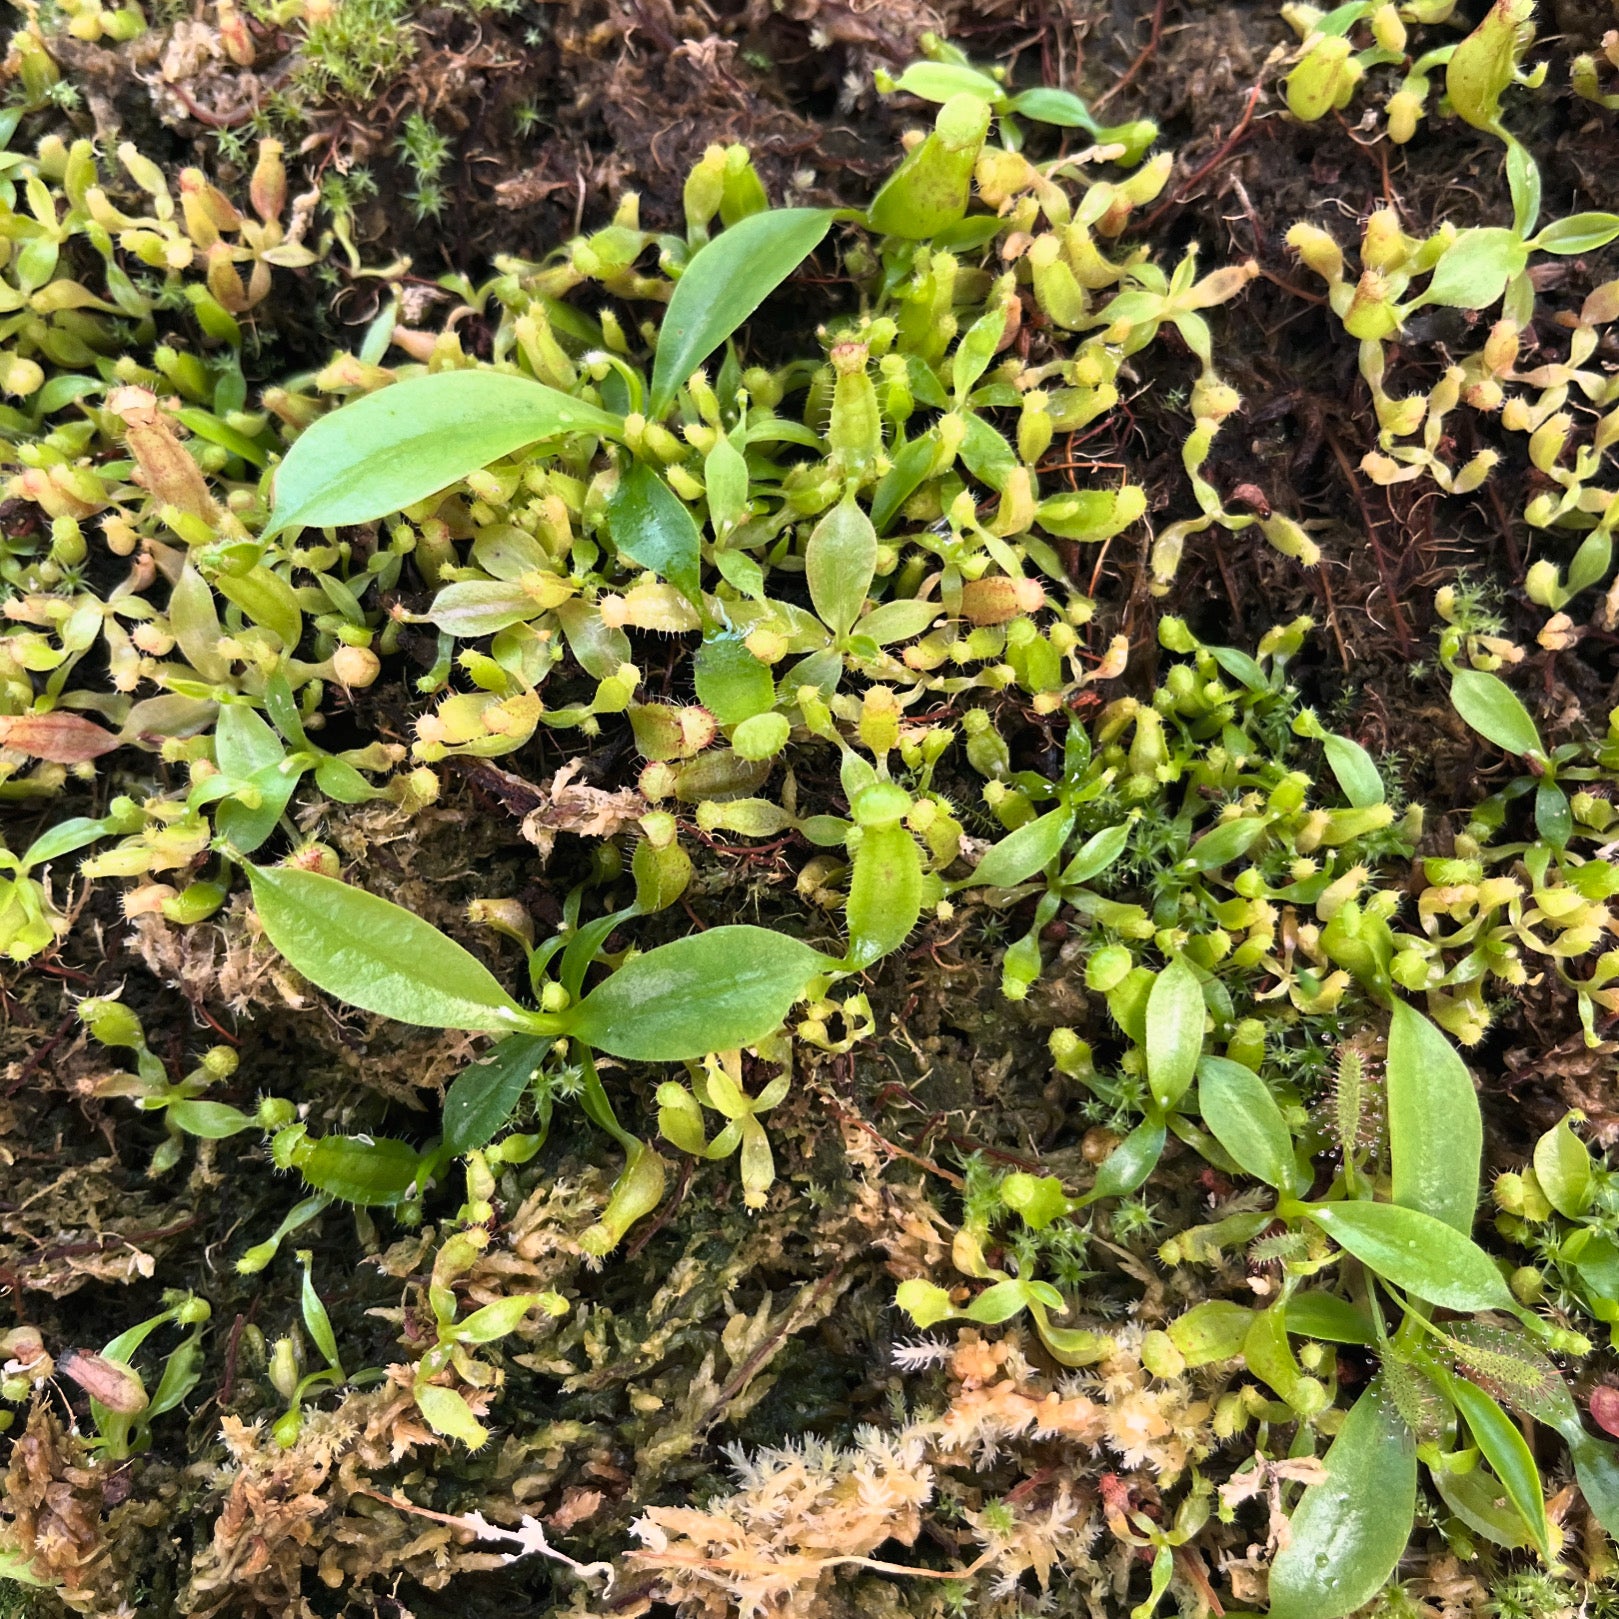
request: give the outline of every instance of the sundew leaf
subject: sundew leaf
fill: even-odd
[[[1291,1517],[1289,1543],[1275,1558],[1269,1579],[1269,1619],[1341,1619],[1377,1594],[1395,1568],[1406,1547],[1414,1522],[1417,1476],[1416,1443],[1385,1394],[1381,1377],[1374,1379],[1350,1411],[1323,1460],[1328,1479],[1306,1489]]]
[[[671,1063],[752,1045],[778,1028],[816,975],[833,969],[830,959],[792,937],[750,925],[727,925],[672,942],[630,960],[590,992],[568,1017],[567,1032],[596,1049],[627,1060]]]
[[[521,1027],[527,1016],[476,958],[427,922],[389,901],[319,873],[290,868],[248,867],[254,903],[267,937],[293,967],[320,988],[361,1009],[420,1026],[505,1034]]]
[[[1146,1063],[1149,1086],[1159,1107],[1171,1108],[1187,1090],[1196,1070],[1204,1038],[1205,1002],[1196,972],[1179,956],[1158,974],[1147,999],[1145,1026]]]
[[[1466,1237],[1472,1230],[1478,1197],[1483,1134],[1482,1117],[1473,1083],[1463,1060],[1436,1025],[1401,1001],[1393,1007],[1386,1074],[1387,1111],[1394,1202],[1436,1218]]]
[[[1385,1282],[1428,1302],[1461,1311],[1513,1308],[1513,1300],[1498,1270],[1487,1254],[1463,1234],[1429,1214],[1388,1204],[1348,1202],[1308,1208],[1308,1217],[1323,1228],[1334,1242],[1358,1259]]]
[[[1458,714],[1474,731],[1506,752],[1521,756],[1544,754],[1544,748],[1534,721],[1510,687],[1498,677],[1485,671],[1462,669],[1454,674],[1451,691],[1452,703]]]
[[[1224,1057],[1203,1057],[1197,1068],[1199,1105],[1204,1123],[1244,1172],[1280,1190],[1288,1190],[1294,1178],[1292,1140],[1278,1103],[1259,1075],[1243,1065]]]
[[[316,421],[295,442],[273,476],[274,505],[265,540],[291,527],[333,527],[380,519],[424,499],[478,469],[529,444],[572,433],[616,435],[622,432],[622,418],[520,375],[478,369],[415,377],[358,398]]]
[[[835,215],[831,209],[793,208],[771,210],[746,216],[706,244],[692,258],[676,286],[660,326],[653,371],[649,414],[656,419],[667,411],[680,387],[754,312],[823,240]]]

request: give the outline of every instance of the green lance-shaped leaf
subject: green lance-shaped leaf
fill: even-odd
[[[1372,1598],[1385,1583],[1406,1547],[1414,1521],[1417,1474],[1416,1444],[1376,1378],[1351,1410],[1323,1460],[1328,1479],[1306,1489],[1290,1519],[1290,1543],[1278,1554],[1270,1573],[1270,1619],[1340,1619]]]
[[[1065,806],[1060,806],[1016,829],[987,850],[969,877],[955,887],[982,886],[1010,888],[1029,880],[1060,853],[1073,824],[1075,811]]]
[[[618,553],[661,575],[701,610],[700,561],[700,533],[690,512],[659,475],[643,463],[636,462],[623,473],[606,503],[608,528]]]
[[[691,374],[732,335],[822,241],[834,217],[832,210],[792,207],[748,215],[710,241],[694,255],[677,284],[660,327],[653,372],[649,415],[661,418]]]
[[[630,960],[588,994],[567,1017],[567,1032],[590,1046],[625,1059],[654,1062],[680,1061],[752,1045],[776,1029],[816,975],[833,969],[831,960],[794,938],[752,925],[721,926],[671,943]]]
[[[265,539],[290,527],[326,527],[353,524],[384,517],[429,496],[498,459],[534,442],[573,433],[618,435],[623,419],[522,376],[470,369],[411,378],[362,397],[319,419],[296,441],[274,475],[274,507]]]
[[[445,1096],[442,1121],[444,1147],[451,1156],[459,1156],[486,1145],[511,1117],[553,1041],[549,1037],[518,1034],[501,1041],[482,1059],[466,1067],[452,1082]]]
[[[849,497],[832,508],[817,523],[806,546],[805,565],[808,586],[815,611],[836,636],[846,636],[859,617],[874,576],[879,546],[872,521]]]
[[[1434,1304],[1462,1311],[1513,1308],[1513,1300],[1498,1270],[1487,1254],[1462,1233],[1428,1214],[1388,1204],[1352,1202],[1308,1208],[1308,1217],[1321,1226],[1335,1242],[1389,1284]]]
[[[1148,1081],[1154,1099],[1162,1109],[1171,1108],[1188,1089],[1196,1070],[1204,1038],[1205,1003],[1197,973],[1179,956],[1158,974],[1148,997],[1145,1022],[1145,1040]]]
[[[1550,224],[1528,245],[1534,249],[1566,255],[1594,252],[1605,246],[1619,235],[1619,216],[1610,213],[1586,212],[1567,216]]]
[[[363,1010],[421,1026],[501,1033],[517,1030],[529,1018],[473,956],[430,924],[391,902],[322,874],[291,868],[248,868],[254,903],[267,937],[288,962],[318,987]]]
[[[1543,1557],[1550,1557],[1549,1527],[1542,1483],[1534,1458],[1521,1432],[1493,1398],[1466,1378],[1457,1377],[1446,1379],[1446,1390],[1465,1420],[1478,1447],[1495,1472]]]
[[[1104,829],[1089,837],[1060,874],[1059,882],[1064,888],[1090,882],[1114,864],[1123,853],[1128,841],[1132,823],[1127,821]]]
[[[1510,687],[1495,674],[1463,668],[1455,673],[1451,690],[1452,703],[1459,715],[1474,731],[1506,752],[1518,755],[1544,755],[1544,748],[1534,721]]]
[[[1291,1137],[1280,1108],[1268,1087],[1250,1068],[1226,1058],[1207,1056],[1197,1065],[1198,1097],[1203,1121],[1243,1171],[1282,1191],[1291,1187],[1295,1171]]]
[[[1128,1195],[1145,1182],[1161,1158],[1166,1139],[1166,1128],[1161,1122],[1145,1120],[1125,1136],[1102,1163],[1092,1187],[1079,1201],[1081,1207],[1103,1198]]]
[[[1461,1057],[1433,1022],[1402,1002],[1395,1002],[1388,1047],[1386,1091],[1394,1202],[1430,1215],[1466,1236],[1472,1229],[1478,1197],[1482,1144],[1482,1118],[1472,1080]]]

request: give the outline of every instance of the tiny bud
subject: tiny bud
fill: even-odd
[[[333,675],[341,685],[350,688],[363,688],[373,684],[380,671],[380,659],[366,647],[342,646],[335,651],[331,660]]]

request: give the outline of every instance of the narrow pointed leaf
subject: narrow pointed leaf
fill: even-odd
[[[299,437],[275,473],[273,512],[265,539],[290,527],[349,525],[384,517],[431,495],[484,466],[533,442],[573,433],[617,434],[623,427],[619,417],[516,374],[469,369],[415,377],[364,396],[319,419]]]
[[[764,211],[742,219],[698,250],[680,278],[662,321],[654,364],[649,415],[661,418],[692,373],[730,337],[821,242],[833,220],[831,209],[793,208]]]
[[[1519,1429],[1490,1395],[1465,1378],[1453,1378],[1446,1387],[1486,1460],[1492,1467],[1542,1555],[1550,1557],[1548,1520],[1542,1482],[1531,1451]]]
[[[297,869],[248,867],[254,903],[267,937],[288,962],[318,987],[363,1010],[421,1026],[505,1033],[520,1027],[526,1015],[485,968],[463,948],[414,914],[380,897],[321,874]]]
[[[1064,806],[1052,810],[1016,829],[987,850],[964,885],[1010,888],[1029,880],[1060,853],[1073,824],[1074,810]]]

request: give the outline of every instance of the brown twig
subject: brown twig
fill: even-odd
[[[1243,112],[1236,126],[1214,154],[1149,217],[1142,228],[1144,233],[1150,233],[1154,227],[1171,208],[1188,200],[1190,193],[1216,168],[1227,159],[1246,136],[1251,125],[1257,104],[1263,92],[1262,86],[1256,85],[1250,89]]]
[[[1325,438],[1351,489],[1370,543],[1384,593],[1388,597],[1394,628],[1402,656],[1408,660],[1414,655],[1410,630],[1399,604],[1398,595],[1391,583],[1387,561],[1380,542],[1376,525],[1353,467],[1335,434],[1327,431]]]
[[[1116,96],[1131,84],[1157,51],[1162,35],[1167,0],[1156,0],[1152,17],[1148,42],[1121,78],[1092,104],[1092,111],[1100,111]]]

